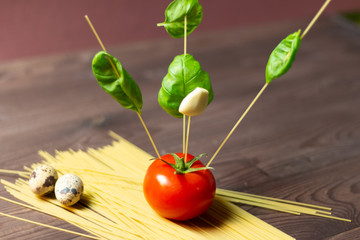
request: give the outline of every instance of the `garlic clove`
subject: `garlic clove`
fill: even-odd
[[[179,107],[179,112],[185,115],[190,116],[195,116],[201,114],[206,108],[208,104],[209,93],[206,89],[198,87],[197,88],[188,94],[182,101]]]

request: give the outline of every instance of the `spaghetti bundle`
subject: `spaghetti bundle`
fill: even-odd
[[[153,157],[111,131],[110,136],[116,139],[112,144],[98,149],[91,148],[86,151],[57,151],[55,157],[46,152],[40,151],[39,153],[44,159],[43,163],[53,166],[58,172],[60,176],[67,173],[72,173],[80,176],[84,183],[85,189],[81,201],[72,207],[65,207],[56,201],[53,196],[38,197],[33,194],[29,188],[27,180],[20,178],[14,183],[1,180],[8,192],[26,204],[0,197],[2,199],[38,211],[45,213],[64,220],[90,233],[87,237],[97,239],[278,239],[295,239],[247,212],[231,202],[237,202],[295,213],[305,213],[330,217],[329,209],[312,205],[296,205],[292,202],[225,190],[217,188],[217,195],[211,208],[203,215],[187,222],[175,222],[159,216],[148,205],[143,195],[142,188],[143,176]],[[31,172],[39,163],[25,169]]]

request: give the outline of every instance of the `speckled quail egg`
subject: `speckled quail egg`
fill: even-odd
[[[66,174],[62,176],[61,176],[56,183],[55,188],[55,195],[58,201],[62,204],[66,206],[70,206],[73,205],[79,201],[84,188],[82,180],[76,175],[74,174]]]
[[[40,165],[34,169],[30,176],[29,180],[29,184],[30,188],[35,194],[40,195],[44,195],[54,190],[55,184],[58,178],[58,176],[56,170],[52,167],[48,165]]]

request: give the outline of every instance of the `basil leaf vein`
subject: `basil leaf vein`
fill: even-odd
[[[201,87],[209,91],[209,98],[208,105],[212,101],[214,96],[209,76],[207,72],[203,71],[198,61],[197,61],[188,53],[185,57],[183,54],[175,57],[169,67],[167,75],[163,79],[161,87],[159,91],[158,100],[160,105],[166,112],[175,117],[180,118],[184,116],[178,110],[181,103],[184,98],[197,87]]]
[[[289,35],[279,43],[275,49],[272,52],[269,58],[266,68],[266,82],[269,83],[274,79],[278,78],[286,73],[291,67],[293,61],[294,61],[296,54],[301,42],[300,34],[300,30],[296,32]]]
[[[141,114],[141,110],[143,105],[142,96],[141,92],[137,84],[130,75],[123,67],[118,59],[107,53],[103,51],[99,51],[94,57],[92,62],[92,66],[93,72],[98,82],[102,89],[108,93],[119,103],[125,108],[135,111]],[[115,73],[114,66],[116,70]]]

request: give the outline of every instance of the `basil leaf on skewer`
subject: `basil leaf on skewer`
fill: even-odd
[[[180,55],[176,56],[171,64],[170,64],[167,75],[163,79],[161,88],[159,92],[158,99],[160,105],[166,112],[175,117],[181,118],[184,116],[178,111],[181,103],[184,98],[191,92],[198,87],[206,89],[209,93],[208,104],[212,101],[214,96],[209,76],[207,72],[203,71],[198,61],[195,60],[192,55],[188,54],[186,55]]]
[[[122,66],[119,60],[104,51],[99,51],[94,57],[92,62],[92,66],[93,72],[100,86],[108,93],[119,103],[125,108],[135,111],[140,114],[143,104],[141,91],[136,83],[128,73]]]
[[[203,14],[202,7],[197,0],[176,0],[171,2],[167,8],[165,12],[165,22],[157,24],[157,26],[164,26],[166,30],[172,37],[176,38],[180,38],[184,37],[184,17],[187,16],[187,35],[189,35],[200,23],[202,19]]]
[[[279,43],[275,49],[272,52],[269,58],[266,68],[266,82],[269,83],[274,79],[278,78],[286,73],[291,67],[293,61],[294,61],[296,54],[301,42],[300,32],[301,30],[289,35]]]

